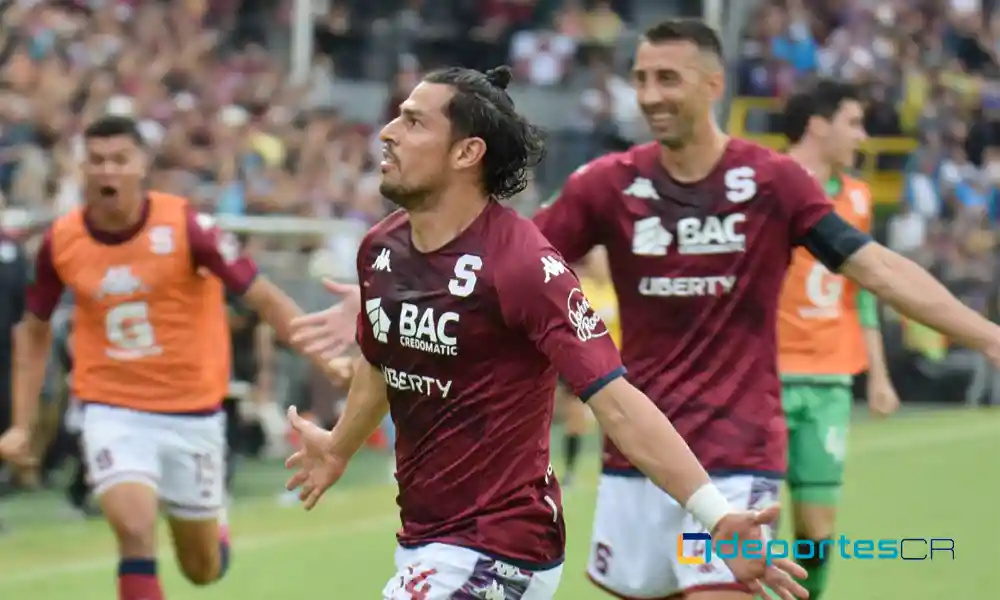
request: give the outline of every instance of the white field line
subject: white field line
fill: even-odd
[[[916,449],[925,446],[941,446],[949,443],[995,436],[1000,440],[1000,427],[993,421],[971,425],[967,422],[955,429],[933,430],[929,432],[913,431],[893,436],[871,438],[866,444],[856,440],[850,448],[850,455],[871,455]],[[261,551],[314,539],[347,536],[379,531],[399,523],[396,514],[365,516],[333,527],[325,527],[312,530],[238,537],[238,544],[234,549],[239,554]],[[0,575],[0,588],[41,581],[68,575],[111,569],[115,563],[114,559],[100,558],[72,561],[9,574]],[[342,497],[335,496],[327,500],[347,500]]]

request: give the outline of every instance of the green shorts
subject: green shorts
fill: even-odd
[[[838,502],[843,479],[848,430],[853,400],[852,387],[836,383],[797,383],[784,382],[783,387],[783,404],[789,431],[789,455],[788,482],[793,501],[798,503],[834,505]]]

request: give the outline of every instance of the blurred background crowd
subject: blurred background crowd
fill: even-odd
[[[40,224],[80,203],[81,130],[95,116],[112,113],[136,117],[155,157],[149,185],[189,197],[238,234],[266,271],[309,310],[331,300],[317,283],[319,274],[351,279],[357,240],[389,208],[378,193],[377,133],[426,70],[447,64],[485,69],[506,62],[514,67],[517,80],[512,93],[521,110],[549,131],[549,152],[514,205],[527,214],[559,187],[564,177],[589,159],[647,139],[627,69],[640,30],[667,16],[705,16],[723,32],[730,68],[730,95],[718,115],[730,132],[782,149],[778,112],[787,91],[816,76],[832,76],[859,82],[867,92],[869,143],[856,166],[875,194],[879,239],[929,267],[968,303],[994,318],[1000,317],[995,225],[1000,215],[1000,15],[989,0],[306,0],[8,0],[0,3],[0,180],[4,228],[30,248]],[[234,303],[232,317],[238,365],[233,392],[251,417],[240,443],[245,453],[282,452],[281,406],[310,404],[323,421],[333,420],[341,392],[272,343],[255,318]],[[1000,403],[1000,377],[979,357],[951,347],[939,334],[885,315],[889,359],[903,400]]]

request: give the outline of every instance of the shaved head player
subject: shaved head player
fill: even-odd
[[[629,372],[629,381],[652,399],[685,439],[731,505],[747,510],[773,503],[786,470],[787,436],[777,364],[777,305],[793,249],[803,247],[831,272],[839,273],[907,315],[988,356],[993,363],[1000,364],[1000,329],[963,305],[921,267],[879,245],[840,218],[816,180],[791,158],[721,132],[713,117],[713,104],[723,98],[725,76],[720,39],[712,28],[699,20],[669,20],[648,29],[638,47],[631,75],[640,104],[657,141],[597,159],[570,176],[558,199],[534,218],[545,237],[569,262],[578,261],[597,244],[606,247],[620,310],[623,361]],[[612,595],[625,598],[683,598],[698,600],[735,600],[750,598],[751,591],[721,563],[696,564],[683,558],[702,551],[697,541],[682,542],[682,534],[705,534],[705,528],[678,502],[658,490],[623,451],[622,439],[607,439],[588,569],[589,578]],[[311,352],[336,352],[344,337],[342,313],[355,311],[355,304],[309,317]]]
[[[143,188],[149,158],[134,120],[107,116],[85,129],[85,205],[54,221],[35,259],[35,277],[27,294],[27,313],[15,330],[14,426],[0,439],[0,453],[16,461],[29,462],[29,432],[35,417],[51,341],[50,317],[65,289],[74,294],[72,394],[84,405],[82,436],[87,468],[101,507],[118,541],[118,600],[161,600],[165,597],[157,576],[156,522],[159,505],[164,506],[182,573],[195,585],[208,585],[225,574],[230,554],[224,507],[225,448],[223,403],[230,375],[229,337],[223,287],[240,296],[264,316],[281,337],[287,335],[289,321],[301,312],[296,305],[258,272],[207,216],[196,214],[187,199]]]
[[[538,161],[544,148],[538,131],[518,114],[505,89],[511,75],[505,68],[485,74],[458,68],[429,73],[400,106],[400,115],[383,129],[382,194],[402,207],[371,229],[359,247],[357,266],[364,311],[358,315],[357,332],[361,349],[343,417],[330,433],[290,412],[291,423],[300,433],[305,447],[287,461],[297,472],[290,481],[310,508],[342,474],[348,462],[389,411],[397,428],[396,454],[401,524],[396,555],[397,573],[382,590],[384,600],[479,598],[552,600],[561,578],[565,539],[560,490],[550,463],[549,442],[557,375],[591,408],[603,429],[664,494],[692,512],[700,526],[721,536],[761,537],[762,527],[777,511],[734,512],[662,413],[623,377],[625,371],[608,331],[581,291],[578,279],[534,225],[499,203],[525,188],[527,169]],[[787,561],[766,568],[763,560],[739,558],[731,565],[740,579],[758,587],[764,580],[786,598],[805,592],[784,572],[805,573]]]

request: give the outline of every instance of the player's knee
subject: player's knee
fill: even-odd
[[[194,553],[183,553],[177,557],[182,573],[187,580],[194,585],[199,586],[209,585],[219,580],[222,576],[221,561],[217,551],[207,551]]]
[[[829,538],[806,538],[801,536],[797,536],[797,542],[805,542],[813,548],[813,552],[803,552],[795,558],[796,562],[805,569],[812,570],[820,567],[826,563],[829,559],[831,554],[831,549],[834,545],[833,541]]]
[[[156,514],[149,515],[139,511],[131,512],[108,517],[116,536],[122,556],[155,556],[155,540]]]
[[[836,519],[836,511],[832,506],[806,505],[796,506],[795,531],[796,537],[800,539],[813,540],[821,540],[828,539],[833,536]]]

